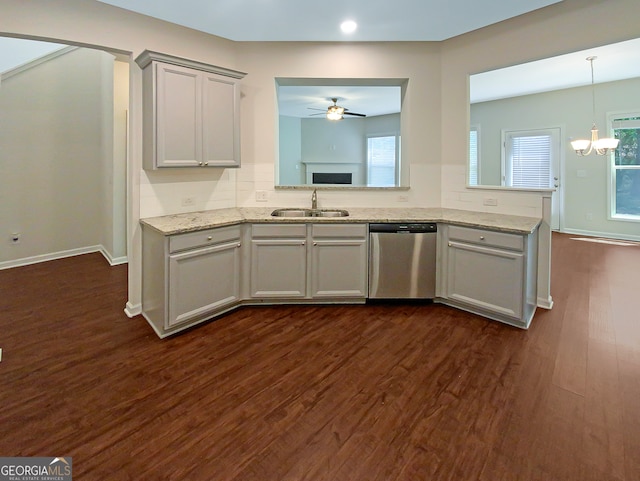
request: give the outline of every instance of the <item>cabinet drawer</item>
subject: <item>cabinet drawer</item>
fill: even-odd
[[[329,238],[366,238],[367,232],[367,224],[312,224],[312,238],[319,238],[325,237]]]
[[[287,238],[306,238],[306,224],[252,224],[252,238],[266,237]]]
[[[449,226],[448,235],[449,239],[469,242],[477,244],[505,248],[520,251],[524,250],[524,239],[522,235],[503,233],[481,229],[469,228],[457,226]]]
[[[230,226],[232,227],[210,229],[172,236],[169,239],[169,252],[173,253],[178,251],[235,240],[240,240],[240,226]]]

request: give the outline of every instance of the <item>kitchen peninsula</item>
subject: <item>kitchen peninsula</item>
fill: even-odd
[[[307,303],[363,303],[367,301],[369,223],[400,222],[432,222],[438,224],[436,275],[437,281],[435,302],[439,302],[522,328],[528,328],[535,311],[537,294],[537,236],[541,219],[537,218],[438,208],[350,208],[347,217],[273,217],[273,208],[231,208],[142,219],[143,233],[143,315],[161,338],[211,319],[241,305]]]

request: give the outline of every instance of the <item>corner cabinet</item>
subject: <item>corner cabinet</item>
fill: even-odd
[[[537,300],[537,231],[530,234],[516,234],[449,225],[445,225],[441,230],[441,259],[439,288],[443,303],[496,320],[522,328],[528,327],[535,312]]]
[[[240,163],[240,101],[239,82],[246,74],[241,72],[155,52],[145,51],[135,60],[143,70],[143,167],[150,170],[171,167],[238,167]]]
[[[206,230],[170,236],[166,236],[143,225],[143,292],[142,307],[144,316],[160,337],[164,336],[198,323],[236,307],[241,302],[241,226],[236,226]]]

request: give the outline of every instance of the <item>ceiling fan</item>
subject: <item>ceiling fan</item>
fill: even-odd
[[[333,102],[333,105],[329,106],[325,112],[324,109],[308,108],[314,110],[321,110],[325,114],[311,114],[314,115],[326,115],[327,119],[332,120],[342,120],[345,115],[361,117],[366,117],[366,115],[359,113],[351,112],[347,109],[341,106],[337,105],[338,98],[333,98],[329,99]]]

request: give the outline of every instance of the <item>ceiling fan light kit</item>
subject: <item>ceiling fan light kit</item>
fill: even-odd
[[[326,118],[330,120],[342,120],[345,110],[343,107],[338,107],[340,106],[335,105],[336,100],[334,103],[334,105],[329,107],[326,114]]]
[[[618,147],[619,140],[614,138],[607,138],[599,139],[598,132],[595,121],[595,97],[594,76],[593,61],[598,57],[594,56],[590,56],[585,59],[590,62],[591,74],[592,105],[593,113],[593,123],[591,131],[591,140],[583,139],[576,140],[571,142],[572,149],[580,156],[586,156],[594,152],[598,155],[605,155],[614,151]]]
[[[341,106],[337,105],[338,97],[329,99],[333,102],[333,105],[329,106],[326,111],[325,115],[328,120],[334,121],[343,119],[345,115],[361,117],[366,117],[366,115],[360,113],[350,112],[345,108]],[[309,109],[314,110],[321,110],[317,109],[309,107]],[[321,115],[319,114],[311,114],[314,115]]]

